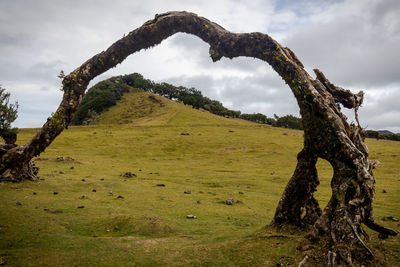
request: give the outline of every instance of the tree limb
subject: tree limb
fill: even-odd
[[[364,95],[363,91],[358,92],[360,93],[354,94],[349,90],[344,89],[340,87],[336,86],[330,82],[320,70],[316,69],[314,69],[315,75],[316,73],[316,78],[322,83],[333,96],[335,100],[335,102],[343,104],[344,107],[351,109],[357,109],[362,104]]]

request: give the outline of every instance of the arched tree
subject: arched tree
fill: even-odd
[[[308,74],[295,54],[288,47],[283,47],[268,35],[260,33],[244,33],[240,34],[229,32],[217,24],[195,14],[186,12],[170,12],[158,15],[115,43],[106,50],[94,56],[64,78],[63,83],[64,96],[58,109],[47,121],[33,139],[23,146],[17,146],[10,149],[0,158],[0,172],[3,178],[18,180],[28,177],[35,179],[29,172],[31,159],[39,154],[69,125],[89,82],[95,77],[120,63],[129,55],[142,49],[150,48],[170,36],[178,32],[190,33],[197,36],[210,45],[210,55],[213,61],[217,61],[223,57],[231,58],[242,56],[257,58],[266,62],[278,73],[291,89],[300,109],[304,131],[304,148],[298,155],[298,163],[296,169],[283,194],[277,208],[273,223],[277,225],[288,223],[298,225],[314,224],[312,230],[308,236],[311,241],[322,239],[329,266],[346,264],[351,266],[354,258],[361,261],[373,256],[373,252],[368,248],[364,240],[368,236],[363,228],[362,223],[383,235],[393,235],[397,233],[375,223],[372,212],[372,206],[375,181],[372,170],[377,163],[368,159],[368,150],[364,143],[361,126],[349,124],[339,108],[339,103],[348,108],[354,109],[356,113],[363,100],[363,93],[354,94],[330,83],[320,71],[315,70],[316,78]],[[322,212],[313,194],[319,183],[315,166],[318,157],[330,162],[334,170],[332,181],[332,198]]]

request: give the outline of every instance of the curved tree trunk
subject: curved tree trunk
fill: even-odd
[[[299,155],[296,170],[281,199],[274,219],[274,223],[310,224],[316,221],[313,231],[309,235],[311,239],[323,236],[328,242],[329,265],[346,263],[351,265],[352,252],[361,249],[368,255],[372,254],[360,236],[367,236],[360,223],[363,223],[376,231],[389,235],[397,234],[392,231],[375,224],[372,215],[372,205],[375,180],[371,171],[374,165],[368,158],[368,152],[361,135],[361,127],[347,124],[346,117],[341,113],[338,103],[348,108],[359,109],[363,96],[362,92],[356,95],[330,83],[320,71],[316,70],[317,79],[313,79],[305,70],[302,64],[291,50],[283,47],[269,36],[261,33],[248,33],[238,34],[229,32],[217,24],[195,14],[186,12],[170,12],[159,15],[115,43],[105,51],[97,54],[63,79],[64,96],[58,109],[47,121],[33,139],[25,145],[12,147],[2,154],[0,162],[0,172],[3,178],[12,173],[11,178],[23,180],[24,176],[16,177],[26,170],[32,158],[40,154],[69,125],[89,82],[95,77],[120,63],[129,55],[142,49],[150,48],[170,36],[178,32],[190,33],[197,36],[210,45],[210,56],[214,62],[224,57],[232,58],[242,56],[258,58],[270,64],[275,71],[282,77],[291,89],[298,103],[305,131],[305,148]],[[316,201],[312,195],[318,184],[315,163],[318,157],[324,158],[332,164],[334,171],[332,182],[332,198],[319,219],[320,210]]]

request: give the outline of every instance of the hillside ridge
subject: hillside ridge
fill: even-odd
[[[206,110],[213,114],[224,117],[237,118],[262,124],[266,124],[279,127],[298,129],[302,129],[301,119],[292,115],[288,115],[280,117],[275,114],[273,118],[268,117],[260,113],[247,114],[240,111],[231,110],[223,106],[221,102],[214,100],[202,95],[200,91],[194,88],[187,88],[183,86],[177,86],[163,82],[159,83],[146,79],[140,73],[134,73],[121,76],[116,76],[100,82],[90,88],[84,97],[74,117],[72,125],[85,125],[90,124],[94,121],[100,113],[116,104],[126,92],[133,91],[139,91],[150,92],[168,99],[183,103],[190,106],[195,109]]]
[[[195,109],[189,105],[171,100],[153,93],[135,90],[124,93],[120,100],[117,101],[117,104],[100,113],[92,123],[97,125],[112,124],[128,124],[136,126],[152,126],[171,125],[175,126],[200,125],[210,125],[247,124],[251,124],[251,122],[239,119],[227,118],[213,114],[203,109]]]

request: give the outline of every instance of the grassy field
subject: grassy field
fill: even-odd
[[[303,254],[295,249],[305,234],[294,229],[287,229],[283,232],[266,227],[271,221],[281,194],[295,167],[297,154],[302,146],[302,132],[218,117],[148,93],[132,93],[124,96],[120,103],[101,116],[95,126],[72,127],[63,132],[36,162],[40,169],[40,181],[0,185],[0,257],[9,266],[262,266],[296,266]],[[400,142],[367,140],[372,157],[382,162],[375,171],[376,183],[375,215],[382,224],[400,231],[400,223],[380,220],[384,216],[400,217]],[[370,265],[396,266],[400,260],[400,237],[380,241],[373,232],[371,245],[376,251],[379,262]],[[318,169],[321,182],[316,197],[323,207],[331,196],[329,184],[332,170],[327,162],[319,160]],[[17,143],[22,144],[34,135],[36,129],[22,129]],[[136,173],[137,177],[127,178],[119,176],[126,172]],[[227,198],[234,198],[234,205],[225,205]],[[186,219],[189,214],[195,215],[197,219]]]

